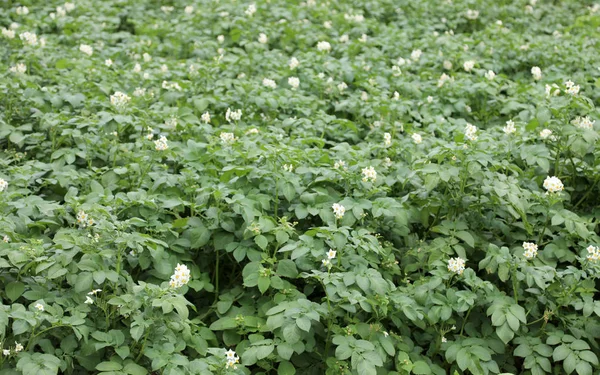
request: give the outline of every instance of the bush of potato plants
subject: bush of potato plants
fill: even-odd
[[[431,374],[599,374],[600,343],[600,163],[598,109],[600,98],[600,4],[581,0],[455,0],[257,1],[215,0],[76,0],[64,1],[3,0],[0,9],[0,375],[99,374],[103,375],[186,374],[370,375]]]

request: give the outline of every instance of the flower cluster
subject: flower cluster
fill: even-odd
[[[457,258],[450,258],[448,261],[448,267],[447,267],[450,272],[456,273],[460,275],[464,272],[465,268],[465,260],[459,257],[455,257]]]
[[[319,43],[318,41],[317,48],[320,52],[321,51],[329,52],[331,49],[331,45],[329,42],[325,41],[320,41]]]
[[[23,42],[32,46],[37,46],[38,44],[38,39],[36,34],[34,33],[28,32],[24,32],[19,35],[19,37]]]
[[[242,113],[241,109],[239,109],[235,111],[233,111],[229,108],[228,108],[225,115],[226,121],[228,121],[230,123],[233,121],[238,121],[241,119]]]
[[[566,92],[571,95],[576,95],[578,94],[580,90],[580,86],[578,85],[576,85],[571,81],[570,80],[564,83],[567,88]]]
[[[43,312],[45,310],[44,305],[40,304],[42,303],[38,303],[34,306],[38,311]]]
[[[78,223],[80,227],[84,228],[87,226],[91,226],[95,223],[93,219],[89,217],[89,215],[82,210],[81,210],[77,213],[76,217],[77,223]]]
[[[490,70],[488,70],[485,74],[485,78],[491,81],[494,80],[494,79],[496,75],[494,71]]]
[[[386,132],[385,134],[384,132],[384,145],[387,146],[391,145],[391,143],[392,139],[391,134]]]
[[[595,121],[592,121],[589,117],[589,116],[582,117],[579,116],[570,122],[577,127],[585,129],[593,129],[593,125],[595,124]]]
[[[15,35],[15,31],[10,29],[2,28],[2,32],[1,30],[3,36],[9,39],[14,39]]]
[[[219,138],[220,136],[221,143],[225,144],[229,144],[234,142],[235,141],[235,137],[233,133],[229,132],[221,132]]]
[[[293,70],[297,68],[300,64],[298,59],[296,57],[292,57],[289,61],[289,63],[288,64],[290,69]]]
[[[201,116],[201,120],[205,123],[207,124],[211,122],[211,117],[209,112],[204,112]]]
[[[118,108],[121,108],[131,101],[131,97],[126,94],[119,91],[117,91],[112,95],[110,97],[110,101],[112,105]]]
[[[262,84],[266,87],[268,87],[272,89],[275,89],[277,86],[276,82],[274,80],[266,78],[264,78],[262,82]]]
[[[540,80],[542,77],[542,72],[540,68],[536,66],[535,66],[531,68],[531,73],[535,81],[536,80]]]
[[[464,134],[468,140],[473,141],[477,140],[478,138],[476,134],[478,129],[477,128],[477,127],[471,124],[467,124],[465,128]]]
[[[85,44],[81,44],[79,48],[80,51],[85,54],[89,56],[92,56],[93,52],[93,48],[90,46]]]
[[[14,66],[13,66],[9,69],[12,73],[23,74],[26,72],[27,68],[25,64],[21,63],[18,63]]]
[[[522,246],[525,251],[524,252],[524,257],[528,259],[532,259],[536,257],[538,252],[538,248],[537,244],[530,242],[523,242]]]
[[[245,11],[245,14],[250,17],[253,16],[256,11],[257,11],[256,4],[253,3],[252,5],[251,3]]]
[[[190,270],[185,265],[177,264],[174,273],[171,277],[169,284],[171,288],[178,288],[188,283],[190,279]]]
[[[159,139],[154,141],[155,145],[155,150],[158,151],[163,151],[168,149],[168,145],[166,136],[162,135],[161,135]]]
[[[545,90],[546,96],[556,96],[560,94],[560,89],[558,85],[554,83],[555,84],[550,85],[546,84],[545,86]]]
[[[362,170],[362,181],[365,182],[372,181],[370,182],[375,182],[377,177],[377,173],[373,167],[369,166],[370,167],[364,168]]]
[[[342,205],[338,203],[334,203],[332,206],[332,208],[336,218],[338,219],[342,219],[345,213],[345,207]]]
[[[543,183],[543,187],[547,190],[546,194],[551,193],[551,194],[560,192],[564,189],[564,185],[560,179],[554,176],[550,177],[551,176],[548,176]]]
[[[292,164],[285,164],[281,167],[285,170],[284,171],[288,172],[292,172],[294,167],[293,166]]]
[[[470,72],[473,68],[475,64],[475,62],[473,60],[469,60],[464,62],[463,67],[466,72]]]
[[[512,120],[508,120],[505,127],[503,127],[503,130],[505,134],[509,135],[516,132],[515,124],[514,123]]]
[[[444,73],[440,76],[440,77],[438,81],[437,86],[439,88],[443,86],[446,82],[451,81],[452,81],[452,78],[448,75]]]
[[[333,168],[336,169],[342,169],[346,170],[347,168],[345,161],[341,160],[339,160],[335,162]]]
[[[412,138],[414,143],[417,144],[423,143],[422,142],[422,136],[420,134],[416,133],[415,133],[410,137]]]
[[[295,77],[289,77],[288,80],[288,84],[293,88],[291,89],[296,89],[298,88],[300,83],[299,78]]]
[[[323,259],[322,262],[322,264],[326,267],[331,267],[331,260],[335,258],[337,252],[331,249],[327,252],[327,259]]]
[[[587,258],[590,261],[596,262],[600,260],[600,247],[591,245],[586,248],[588,253]]]
[[[546,139],[552,136],[552,131],[549,129],[544,129],[540,132],[540,136],[542,139]]]
[[[262,33],[259,34],[258,42],[262,44],[267,44],[268,42],[268,36],[266,34]]]
[[[235,364],[239,363],[240,358],[236,355],[235,351],[234,351],[230,349],[230,350],[225,353],[226,355],[227,362],[226,367],[229,368],[237,369],[237,365]]]

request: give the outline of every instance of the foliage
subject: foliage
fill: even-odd
[[[281,2],[114,0],[72,2],[6,1],[0,5],[0,90],[0,215],[0,344],[0,374],[283,374],[591,374],[599,372],[600,304],[598,297],[600,151],[596,105],[600,99],[599,6],[579,1],[398,1],[386,0]]]

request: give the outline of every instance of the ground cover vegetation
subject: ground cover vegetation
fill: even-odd
[[[600,5],[585,1],[366,0],[346,1],[232,1],[75,0],[71,2],[5,0],[0,5],[0,239],[0,374],[173,374],[571,374],[598,374],[600,326],[599,274],[600,160],[597,105],[600,99]]]

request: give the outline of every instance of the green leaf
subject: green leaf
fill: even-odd
[[[422,361],[416,361],[418,362],[414,362],[412,372],[417,375],[425,375],[430,374],[432,373],[430,367],[426,362]]]
[[[509,323],[504,323],[504,324],[498,327],[497,326],[496,332],[499,338],[506,344],[514,337],[514,333],[510,328],[508,324]]]
[[[277,273],[281,276],[292,278],[296,278],[298,275],[298,271],[295,262],[291,260],[287,259],[283,259],[278,262],[277,269]]]
[[[6,285],[5,290],[7,296],[10,300],[14,302],[16,300],[22,295],[25,289],[25,284],[22,283],[17,281],[13,281],[15,282],[11,282]]]
[[[563,344],[554,349],[553,356],[552,356],[554,361],[561,361],[565,359],[568,355],[572,353],[571,349],[567,346]]]
[[[289,360],[293,354],[294,351],[290,344],[284,342],[277,345],[277,352],[280,357],[286,360]]]
[[[271,354],[275,348],[274,345],[263,345],[257,347],[256,356],[258,360],[265,358]]]
[[[132,362],[128,362],[124,367],[122,371],[130,375],[145,375],[149,372],[146,369],[139,365]]]
[[[268,245],[268,241],[266,237],[262,235],[259,235],[254,238],[254,242],[263,250],[265,250]]]
[[[278,370],[277,374],[280,375],[294,375],[296,374],[296,370],[294,366],[288,361],[281,361]]]
[[[117,371],[122,369],[123,368],[121,364],[116,362],[109,361],[105,361],[98,364],[95,368],[100,371]]]
[[[465,231],[459,231],[455,233],[456,236],[472,247],[475,247],[475,241],[473,237],[469,232]]]
[[[271,283],[271,279],[269,277],[265,276],[259,276],[258,280],[258,284],[257,284],[260,291],[263,294],[267,291]]]
[[[296,323],[299,328],[306,332],[309,332],[311,328],[311,323],[310,319],[304,316],[302,316],[297,319],[296,318]]]
[[[237,323],[235,319],[230,317],[223,317],[212,323],[209,328],[211,330],[217,330],[215,331],[221,330],[232,329],[237,327]]]

